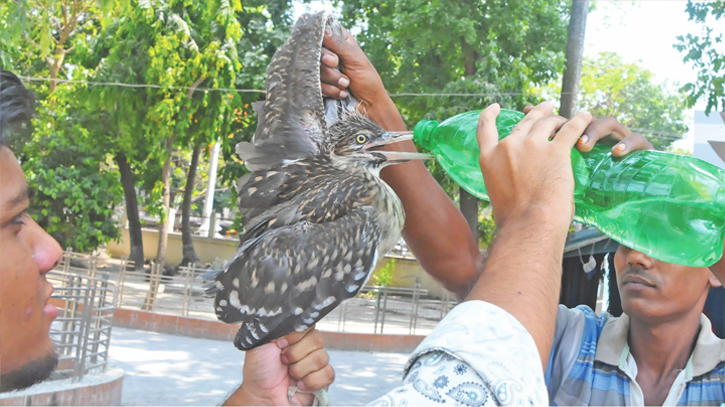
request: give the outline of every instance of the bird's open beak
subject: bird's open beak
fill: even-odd
[[[413,140],[413,132],[409,131],[404,132],[387,132],[384,134],[377,140],[365,146],[364,149],[368,150],[387,145],[404,141]],[[376,150],[376,152],[385,155],[388,162],[404,162],[412,160],[429,159],[435,158],[428,154],[396,151]]]

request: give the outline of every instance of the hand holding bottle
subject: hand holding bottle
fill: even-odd
[[[511,219],[526,221],[533,215],[542,214],[560,221],[565,231],[574,216],[574,182],[570,157],[571,150],[593,119],[589,113],[580,113],[568,122],[562,118],[551,114],[554,106],[546,101],[530,111],[511,131],[511,135],[500,141],[496,123],[501,107],[497,104],[491,105],[482,112],[479,119],[477,138],[480,151],[479,162],[493,208],[494,216],[499,227],[503,227]],[[554,141],[548,140],[555,135]]]

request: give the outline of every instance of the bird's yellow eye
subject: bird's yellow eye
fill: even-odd
[[[368,137],[362,134],[356,136],[356,141],[360,144],[364,144],[367,142],[368,138]]]

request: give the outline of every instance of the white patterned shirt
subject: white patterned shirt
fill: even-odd
[[[401,406],[436,405],[459,406],[529,405],[548,405],[548,397],[540,357],[534,340],[519,321],[507,312],[492,304],[481,301],[467,301],[455,307],[424,340],[412,354],[404,370],[403,384],[367,405],[372,406]]]

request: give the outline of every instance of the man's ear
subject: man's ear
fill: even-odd
[[[710,273],[709,282],[712,287],[721,287],[722,285],[722,283],[714,274]]]

